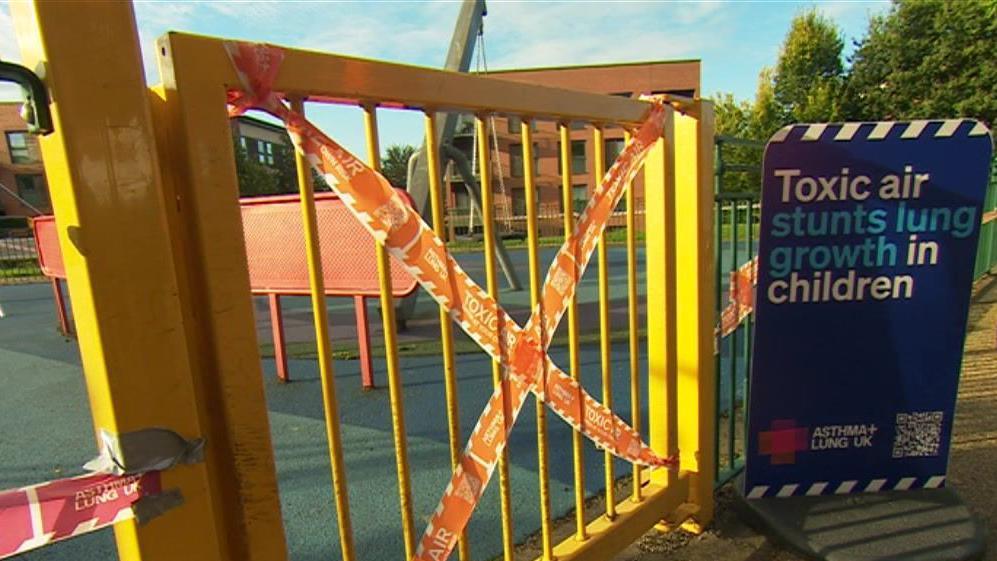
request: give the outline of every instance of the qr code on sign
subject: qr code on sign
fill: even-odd
[[[892,454],[892,458],[921,457],[938,456],[940,446],[942,429],[943,411],[930,411],[925,412],[898,413],[896,419],[896,430]]]

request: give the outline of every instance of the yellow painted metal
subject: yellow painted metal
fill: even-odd
[[[693,472],[690,484],[690,501],[699,507],[694,524],[686,524],[687,528],[699,531],[709,523],[713,514],[713,472],[716,453],[714,440],[715,420],[714,324],[715,296],[713,288],[714,276],[713,158],[714,142],[713,105],[703,101],[696,117],[677,114],[675,121],[675,185],[676,268],[683,273],[676,278],[677,321],[676,325],[678,377],[677,382],[678,401],[682,404],[678,435],[682,469]]]
[[[380,302],[382,319],[392,424],[403,538],[407,560],[411,559],[415,552],[415,533],[412,509],[412,494],[407,452],[407,442],[404,409],[404,399],[399,370],[395,312],[392,293],[389,256],[383,244],[375,241],[375,246],[380,293]],[[367,104],[363,106],[365,134],[368,156],[368,163],[373,169],[380,171],[380,155],[375,106]]]
[[[600,356],[603,404],[608,408],[612,409],[612,376],[611,353],[609,274],[608,254],[604,230],[598,241],[598,277],[600,345]],[[606,516],[611,519],[615,517],[615,492],[614,457],[606,450],[604,457]],[[598,183],[605,175],[604,135],[602,127],[597,125],[593,129],[593,144],[594,174]]]
[[[647,185],[660,185],[658,196],[648,192],[648,202],[657,209],[648,211],[648,296],[651,442],[660,453],[674,453],[681,444],[686,475],[656,469],[640,503],[626,500],[616,507],[616,524],[603,517],[587,527],[584,522],[584,489],[581,436],[573,434],[577,515],[575,538],[553,548],[557,559],[573,558],[604,559],[609,546],[629,541],[631,532],[648,528],[630,515],[631,510],[649,518],[660,519],[690,497],[693,503],[680,512],[695,512],[698,521],[708,520],[712,506],[703,484],[711,485],[708,469],[696,470],[710,455],[711,414],[712,382],[708,360],[689,369],[680,361],[693,351],[679,355],[680,333],[695,315],[700,325],[712,323],[712,307],[703,304],[703,290],[696,294],[686,312],[677,304],[676,247],[683,239],[675,234],[676,208],[685,209],[671,198],[676,192],[665,185],[674,182],[674,141],[666,134],[650,158]],[[645,112],[647,105],[634,101],[575,93],[402,66],[288,49],[275,89],[326,98],[377,100],[436,110],[457,109],[550,116],[563,123],[573,120],[635,124]],[[238,208],[221,208],[221,201],[235,192],[230,145],[226,147],[223,105],[225,88],[239,85],[220,40],[175,34],[161,42],[167,102],[178,107],[171,132],[178,140],[179,183],[189,183],[177,189],[205,209],[196,208],[199,231],[194,233],[195,250],[210,246],[203,232],[212,232],[213,225],[206,224],[207,210],[222,211],[224,227],[238,226]],[[497,296],[493,243],[495,239],[490,155],[486,122],[478,117],[475,125],[479,139],[486,244],[485,259],[490,292]],[[573,228],[569,127],[565,123],[560,127],[566,232]],[[512,558],[512,537],[507,458],[503,457],[499,470],[505,560]],[[573,301],[568,312],[570,371],[574,378],[579,377],[577,309]],[[216,285],[213,277],[226,278],[208,264],[209,270],[190,274],[216,291],[229,290]],[[242,240],[224,232],[206,255],[214,257],[224,245],[241,244]],[[678,398],[683,400],[682,420],[699,424],[680,437],[677,430]],[[695,391],[675,391],[680,374],[694,373]],[[205,196],[193,191],[210,191],[210,178],[229,190]],[[706,246],[697,246],[697,265],[703,264],[711,238],[705,237]],[[668,494],[667,504],[653,500],[661,490]],[[501,379],[501,366],[493,364],[493,378]],[[694,282],[709,282],[709,276],[697,273]],[[685,395],[696,398],[693,407],[685,407]],[[223,147],[229,159],[221,166],[219,154]],[[701,163],[696,168],[701,183],[706,167]],[[704,144],[698,144],[695,151],[702,158]],[[201,136],[204,132],[213,145],[207,147]],[[227,368],[232,359],[219,356]],[[661,245],[652,250],[654,235]],[[230,253],[244,258],[241,248]],[[692,438],[697,443],[687,448],[686,442]],[[210,335],[225,338],[217,329]],[[651,306],[654,297],[662,306]],[[697,236],[688,243],[702,243]],[[657,350],[651,339],[662,343]],[[691,228],[685,234],[699,236]],[[689,114],[699,116],[699,108]]]
[[[494,202],[492,187],[492,175],[488,123],[485,117],[478,114],[475,118],[475,133],[478,139],[477,143],[481,193],[482,218],[486,281],[488,293],[499,302],[499,289],[496,276],[495,253]],[[512,561],[513,555],[512,514],[510,492],[510,483],[508,467],[508,448],[504,448],[498,464],[500,492],[501,520],[503,539],[503,561]],[[493,359],[492,364],[493,385],[501,388],[503,376],[501,362]],[[505,429],[508,433],[511,411],[507,396],[503,393],[503,408]],[[496,328],[500,333],[502,328],[500,318]],[[499,336],[499,346],[504,344],[503,338]]]
[[[668,486],[652,483],[645,487],[645,499],[639,503],[626,500],[618,505],[616,516],[613,520],[603,517],[596,518],[586,529],[589,539],[582,541],[567,539],[554,548],[554,556],[559,561],[606,561],[631,544],[659,521],[663,513],[673,512],[680,509],[688,494],[688,478],[684,474]]]
[[[194,350],[197,367],[195,378],[199,394],[199,412],[209,429],[207,455],[218,466],[211,485],[221,496],[226,535],[232,557],[247,559],[286,559],[287,548],[283,532],[273,454],[249,282],[230,123],[225,107],[226,92],[218,86],[211,69],[203,67],[196,54],[182,48],[174,49],[168,36],[159,40],[155,51],[162,83],[155,106],[162,117],[165,140],[160,146],[171,182],[165,197],[171,229],[177,232],[175,248],[183,258],[180,291],[190,297],[190,308],[183,308],[188,344]],[[94,11],[79,17],[102,19]]]
[[[147,91],[142,82],[141,60],[131,6],[84,3],[59,7],[49,3],[12,3],[11,11],[24,63],[35,69],[46,63],[45,77],[53,98],[55,133],[39,139],[70,287],[83,369],[95,431],[102,429],[117,433],[162,425],[190,438],[208,434],[199,414],[193,362],[184,327],[177,266],[163,196],[164,185]],[[140,528],[131,520],[114,527],[121,560],[162,560],[192,555],[205,559],[222,559],[227,552],[219,494],[212,488],[211,461],[164,473],[164,485],[181,489],[187,502],[155,524]]]
[[[566,240],[574,228],[572,185],[570,127],[566,121],[558,125],[560,139],[562,194],[564,233]],[[576,528],[575,535],[576,541],[583,541],[587,539],[585,520],[584,452],[582,436],[579,431],[573,430],[572,438]],[[577,307],[577,295],[572,295],[567,310],[569,358],[569,373],[575,381],[580,381],[580,366]],[[578,282],[577,268],[573,275],[573,281]]]
[[[677,349],[676,252],[675,159],[674,111],[668,108],[662,136],[652,147],[644,163],[645,197],[645,243],[648,375],[649,431],[649,444],[659,455],[670,456],[678,451],[678,436]],[[650,479],[653,484],[670,485],[676,480],[675,472],[668,470],[653,470]]]
[[[604,122],[637,125],[648,111],[648,103],[632,99],[581,92],[572,90],[525,84],[481,76],[289,48],[284,48],[285,56],[274,85],[275,91],[308,93],[310,99],[324,98],[341,102],[360,103],[370,100],[399,103],[411,108],[441,110],[478,111],[485,107],[496,114],[529,114],[538,118]],[[182,34],[179,39],[201,52],[204,64],[217,68],[217,81],[236,88],[240,82],[225,53],[222,39]]]
[[[454,354],[452,321],[445,306],[439,305],[439,311],[444,371],[444,380],[451,465],[452,469],[456,469],[462,449],[462,442],[459,423],[459,413]],[[429,111],[425,116],[425,137],[430,199],[434,233],[442,240],[447,239],[443,208],[442,179],[436,135],[436,115]],[[460,561],[470,561],[466,530],[461,532],[458,543],[458,554]]]
[[[541,294],[541,272],[539,260],[537,225],[538,220],[537,197],[533,159],[532,122],[525,118],[521,124],[522,159],[524,168],[524,195],[526,200],[528,255],[531,307],[535,308],[540,302]],[[538,397],[535,401],[536,411],[539,490],[541,530],[541,549],[543,561],[548,561],[552,558],[551,517],[546,410],[545,405]],[[541,383],[545,388],[547,374],[545,365]],[[546,348],[546,341],[541,341],[542,345]],[[539,324],[544,325],[542,319]]]
[[[309,277],[310,292],[317,348],[333,483],[334,497],[339,518],[339,533],[343,560],[352,561],[355,557],[351,518],[349,511],[349,501],[334,375],[332,361],[320,244],[312,178],[309,164],[299,151],[295,158],[297,171]],[[303,114],[305,105],[300,97],[292,100],[292,109]]]
[[[631,417],[631,425],[639,434],[641,429],[641,415],[640,392],[638,304],[636,254],[636,208],[634,186],[632,180],[627,186],[625,197],[626,211],[627,292],[628,308],[628,327],[629,335],[628,340],[630,379]],[[634,502],[639,502],[641,498],[641,480],[642,468],[637,464],[632,464],[632,492],[631,497]],[[628,130],[625,134],[625,143],[630,143],[631,135]]]

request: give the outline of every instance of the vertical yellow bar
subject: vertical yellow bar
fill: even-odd
[[[445,396],[447,415],[451,465],[454,470],[458,466],[461,450],[461,440],[454,354],[452,322],[445,306],[439,305],[439,312],[444,370]],[[434,113],[428,111],[425,115],[425,137],[430,199],[434,233],[442,240],[447,239],[443,213],[444,201],[441,187],[442,183],[438,148],[436,138],[436,118]],[[470,561],[470,554],[465,529],[458,539],[458,553],[460,561]]]
[[[632,426],[639,434],[641,429],[641,415],[639,365],[638,298],[637,286],[636,245],[636,215],[634,186],[632,181],[627,184],[625,197],[626,201],[626,237],[627,271],[628,332],[630,379],[631,419]],[[641,466],[637,464],[632,464],[632,502],[638,502],[642,501],[641,490]],[[628,130],[625,134],[625,145],[631,141],[631,135]]]
[[[227,93],[217,85],[217,69],[209,68],[200,52],[174,34],[159,38],[154,51],[163,83],[153,95],[165,139],[159,146],[170,180],[164,197],[181,269],[179,291],[186,301],[182,307],[187,337],[196,364],[194,380],[199,397],[199,414],[208,431],[206,453],[220,504],[215,514],[225,519],[222,535],[229,545],[229,557],[250,560],[286,559],[287,547],[282,528],[278,490],[250,287],[230,122],[225,106]],[[90,16],[100,18],[93,6],[108,7],[112,3],[73,3],[90,13],[76,18],[57,4],[45,3],[58,11],[57,17],[78,32],[77,21]],[[72,33],[64,33],[72,49],[79,52],[79,42],[72,39]],[[83,79],[96,84],[94,74],[84,71]],[[119,53],[123,46],[116,35],[113,53]],[[111,29],[102,20],[100,29]],[[84,111],[99,115],[86,105]]]
[[[55,132],[39,139],[70,288],[82,363],[95,431],[103,429],[116,434],[152,427],[166,427],[188,438],[209,436],[210,429],[200,415],[195,360],[187,339],[182,310],[189,305],[189,294],[179,294],[180,258],[172,252],[175,233],[169,229],[162,168],[171,162],[160,164],[132,9],[129,4],[78,3],[61,6],[49,3],[11,3],[11,11],[24,63],[30,68],[45,68],[44,77],[50,89]],[[121,560],[166,560],[189,556],[220,561],[240,545],[225,540],[226,523],[241,513],[226,511],[212,472],[219,468],[210,455],[206,462],[172,469],[162,475],[167,488],[180,488],[187,502],[149,526],[140,527],[132,520],[113,526]]]
[[[339,535],[344,561],[353,561],[355,555],[347,485],[334,376],[328,327],[328,315],[325,300],[324,278],[312,179],[309,165],[301,153],[296,151],[295,156],[306,247],[311,299],[324,407],[333,483],[334,497],[339,518]],[[292,109],[304,115],[304,102],[300,97],[292,100]]]
[[[607,408],[612,409],[612,376],[611,353],[609,276],[608,252],[604,230],[598,241],[598,256],[599,260],[598,277],[600,344],[600,359],[602,379],[602,391],[603,403]],[[606,517],[613,520],[616,514],[614,460],[613,456],[607,451],[604,455]],[[596,184],[600,184],[605,174],[604,134],[601,125],[593,127],[593,142],[594,172]]]
[[[677,363],[676,239],[674,110],[667,108],[662,136],[651,149],[644,163],[645,191],[645,239],[647,328],[649,428],[649,443],[658,455],[671,456],[677,452],[679,443],[677,429],[678,410]],[[662,485],[672,484],[676,478],[675,470],[653,470],[650,481]]]
[[[478,140],[478,158],[480,170],[483,236],[487,290],[498,303],[499,299],[499,290],[496,275],[495,258],[495,235],[493,209],[494,205],[491,178],[491,167],[488,126],[485,118],[479,115],[475,119],[475,129]],[[512,515],[508,466],[508,448],[503,451],[498,463],[500,490],[501,520],[503,539],[503,561],[512,561],[513,557]],[[503,376],[500,360],[492,360],[493,385],[501,387]],[[507,397],[503,394],[503,409],[506,431],[508,431],[511,412]],[[496,329],[501,333],[502,327],[500,319]],[[503,338],[499,337],[499,346],[504,344]]]
[[[561,166],[563,221],[565,240],[569,237],[574,228],[572,185],[572,176],[570,128],[568,123],[559,123]],[[575,498],[576,540],[583,541],[587,539],[585,519],[584,453],[582,436],[579,431],[573,430],[572,438],[573,450],[573,469]],[[577,295],[573,295],[567,309],[568,338],[569,348],[569,372],[574,380],[580,381],[579,343],[578,338]],[[577,268],[573,273],[573,279],[576,284],[578,280]]]
[[[382,243],[375,242],[375,246],[380,290],[380,301],[383,324],[384,339],[392,423],[403,537],[407,559],[414,557],[414,524],[412,516],[412,498],[409,468],[407,456],[407,443],[404,412],[404,399],[398,364],[395,311],[393,302],[389,255]],[[379,143],[377,130],[376,107],[372,105],[364,105],[364,122],[369,165],[376,171],[380,171]]]
[[[524,170],[524,192],[526,199],[528,254],[531,307],[536,307],[540,301],[541,291],[541,273],[538,252],[537,215],[537,194],[533,161],[533,148],[531,124],[530,119],[522,119],[521,126],[522,155]],[[541,557],[546,561],[552,559],[551,518],[546,412],[544,404],[538,397],[535,401],[536,411],[539,491],[541,523]],[[546,364],[540,383],[546,386]],[[541,341],[542,345],[546,348],[546,341]],[[543,325],[542,319],[538,324]]]
[[[678,447],[682,450],[681,469],[691,471],[690,500],[699,508],[689,529],[699,531],[709,523],[713,514],[713,477],[716,455],[714,436],[715,420],[714,321],[715,310],[714,277],[713,161],[714,139],[713,105],[707,102],[699,102],[698,118],[677,114],[675,126],[676,236],[676,267],[683,272],[676,280],[678,312],[677,323],[678,398],[682,406]]]

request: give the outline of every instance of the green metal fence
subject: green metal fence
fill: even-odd
[[[716,285],[717,319],[727,302],[730,273],[756,256],[759,215],[758,184],[760,177],[763,142],[717,135],[715,152]],[[746,405],[748,392],[752,326],[750,316],[735,332],[717,341],[716,370],[718,376],[717,393],[717,463],[715,473],[716,484],[721,485],[733,477],[743,468],[746,430]]]
[[[979,279],[991,272],[997,263],[997,220],[991,220],[981,226],[979,245],[974,273],[974,279]],[[984,205],[984,214],[997,210],[997,160],[993,161],[990,182]]]

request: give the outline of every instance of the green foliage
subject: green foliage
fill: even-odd
[[[737,137],[750,137],[753,120],[753,109],[750,103],[746,101],[737,101],[731,93],[716,93],[712,100],[714,102],[716,134]]]
[[[240,145],[238,139],[234,139],[235,158],[240,196],[247,197],[288,194],[297,194],[299,190],[297,180],[297,172],[294,151],[290,146],[274,145],[274,166],[268,166],[249,156],[247,150]],[[325,180],[312,169],[311,173],[315,191],[330,191],[329,187]]]
[[[857,44],[848,80],[845,98],[846,110],[850,119],[903,119],[957,117],[975,117],[993,126],[997,115],[997,0],[895,0],[889,13],[871,19],[867,36]]]
[[[837,101],[842,85],[843,72],[842,53],[843,43],[837,28],[831,20],[819,14],[814,8],[794,17],[781,51],[773,78],[774,97],[784,116],[791,121],[808,122],[836,120],[839,111]]]
[[[732,191],[743,192],[758,191],[760,184],[761,149],[754,147],[720,143],[717,148],[718,167],[734,164],[758,165],[759,170],[754,172],[728,171],[720,175],[718,188],[725,192]],[[731,137],[741,139],[755,139],[756,124],[755,109],[748,101],[737,101],[730,93],[719,93],[714,96],[716,134],[720,137]]]
[[[410,158],[415,152],[416,148],[410,145],[391,145],[387,149],[382,159],[381,165],[383,174],[393,186],[403,188],[407,187],[407,178],[408,162]]]
[[[752,119],[748,129],[750,138],[758,140],[767,141],[770,136],[787,122],[784,112],[776,100],[774,88],[774,71],[770,68],[763,68],[759,75],[759,81],[755,99],[752,110]]]
[[[281,192],[278,176],[272,169],[249,156],[247,151],[240,143],[237,138],[233,138],[235,156],[235,160],[240,196],[246,197],[255,196],[273,195]]]
[[[889,13],[871,18],[866,37],[858,43],[847,72],[842,62],[842,40],[833,22],[811,10],[794,17],[774,68],[762,69],[754,103],[740,102],[727,93],[715,95],[717,134],[765,141],[783,125],[798,122],[968,117],[977,118],[994,128],[997,114],[997,0],[895,0]],[[730,145],[720,149],[723,163],[753,163],[762,157],[757,149]],[[759,182],[751,174],[730,172],[722,175],[723,191],[757,190]]]
[[[279,193],[286,194],[298,193],[297,172],[294,149],[289,146],[274,145],[274,163],[272,168],[272,172],[277,179]]]

